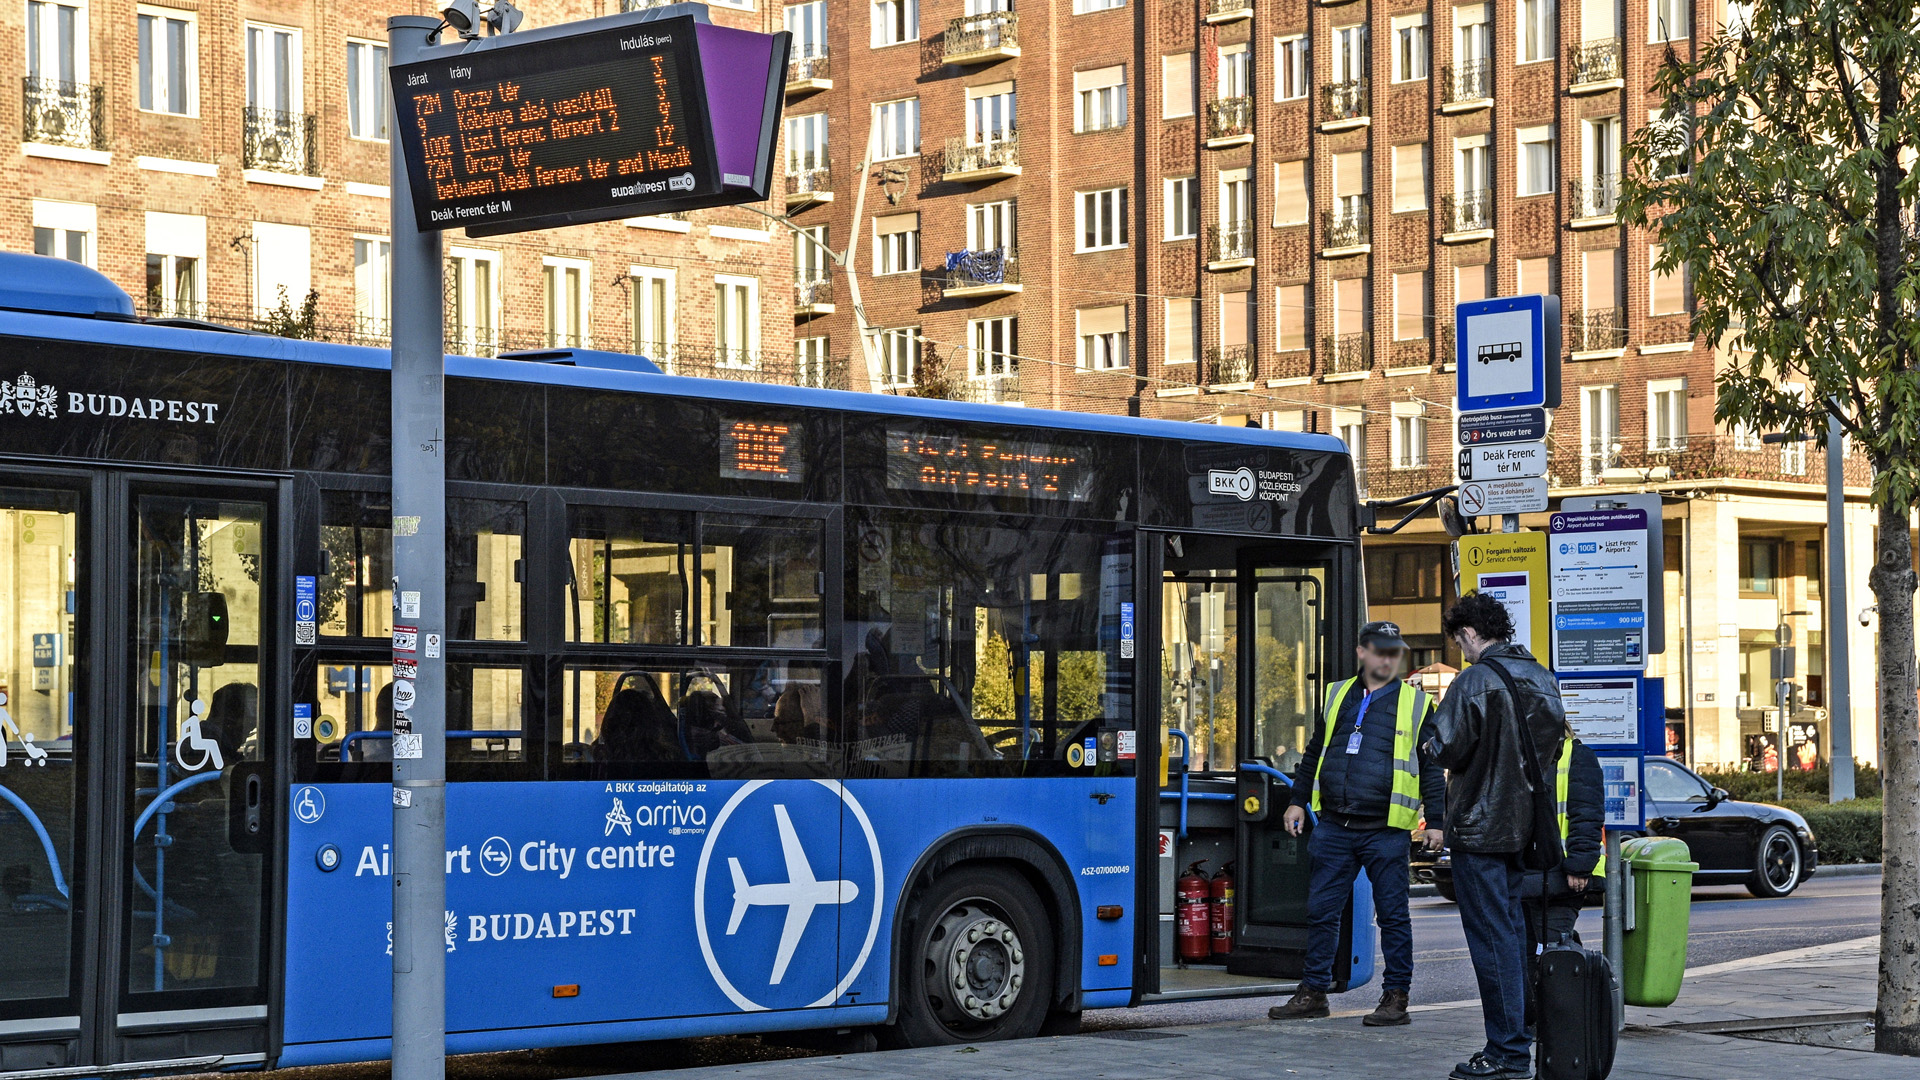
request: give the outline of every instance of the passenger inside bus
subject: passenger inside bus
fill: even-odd
[[[223,761],[230,763],[248,758],[257,747],[258,725],[258,688],[252,683],[237,682],[220,686],[213,693],[202,729],[205,735],[213,739],[220,748]]]
[[[389,738],[354,739],[350,747],[350,755],[353,760],[369,762],[392,762],[392,744]],[[394,711],[392,683],[387,683],[378,693],[375,700],[373,721],[369,731],[378,732],[391,732]]]
[[[625,763],[668,761],[681,758],[677,737],[678,720],[650,678],[628,680],[627,687],[615,691],[600,721],[598,738],[592,744],[593,761]]]

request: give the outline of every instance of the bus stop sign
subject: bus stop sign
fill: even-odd
[[[1464,413],[1533,407],[1556,408],[1560,403],[1560,309],[1558,296],[1533,295],[1466,302],[1455,306],[1456,339],[1457,412]]]

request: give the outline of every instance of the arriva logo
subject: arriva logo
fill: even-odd
[[[1253,498],[1255,489],[1254,476],[1251,469],[1244,467],[1235,470],[1209,470],[1209,494],[1231,496],[1243,501],[1249,501]]]
[[[761,780],[742,785],[715,817],[696,870],[693,914],[701,953],[716,984],[736,1006],[747,1011],[833,1005],[852,986],[873,951],[881,920],[883,862],[875,831],[861,804],[842,784],[829,780],[776,782]],[[865,845],[841,843],[842,806],[865,838]],[[839,979],[841,942],[860,945]]]

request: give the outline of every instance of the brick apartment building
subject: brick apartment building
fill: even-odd
[[[944,374],[952,393],[978,400],[1336,433],[1353,447],[1370,498],[1393,499],[1452,481],[1453,304],[1488,296],[1557,292],[1565,308],[1565,396],[1551,444],[1554,496],[1652,490],[1666,495],[1668,649],[1649,673],[1665,676],[1677,750],[1696,762],[1733,763],[1754,757],[1776,625],[1793,627],[1812,722],[1824,744],[1822,452],[1719,429],[1712,419],[1716,353],[1689,335],[1687,282],[1651,274],[1649,238],[1616,218],[1621,143],[1660,116],[1646,89],[1670,49],[1683,57],[1740,11],[1719,0],[1518,0],[1447,5],[1411,0],[1014,0],[823,0],[785,5],[748,0],[710,8],[716,22],[795,34],[784,135],[785,187],[770,201],[784,228],[742,207],[478,241],[447,235],[449,349],[481,353],[568,343],[644,351],[685,372],[909,393]],[[19,151],[6,154],[5,244],[93,262],[156,312],[242,320],[316,290],[323,333],[378,344],[384,335],[388,156],[378,99],[386,9],[343,10],[274,0],[31,0],[0,42],[22,78]],[[1437,632],[1453,584],[1432,516],[1368,544],[1372,614],[1402,621],[1422,663],[1457,662]],[[1850,608],[1864,607],[1872,538],[1865,459],[1848,460]],[[1855,752],[1874,757],[1870,629],[1854,638]],[[652,0],[527,3],[529,25],[587,17]],[[863,343],[847,273],[832,262],[849,248],[870,338]]]

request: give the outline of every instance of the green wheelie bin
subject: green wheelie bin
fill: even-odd
[[[1645,837],[1628,840],[1622,846],[1622,856],[1630,871],[1633,888],[1631,928],[1624,935],[1623,993],[1626,1004],[1647,1007],[1666,1007],[1679,995],[1685,968],[1693,874],[1699,869],[1684,841],[1668,837]]]

